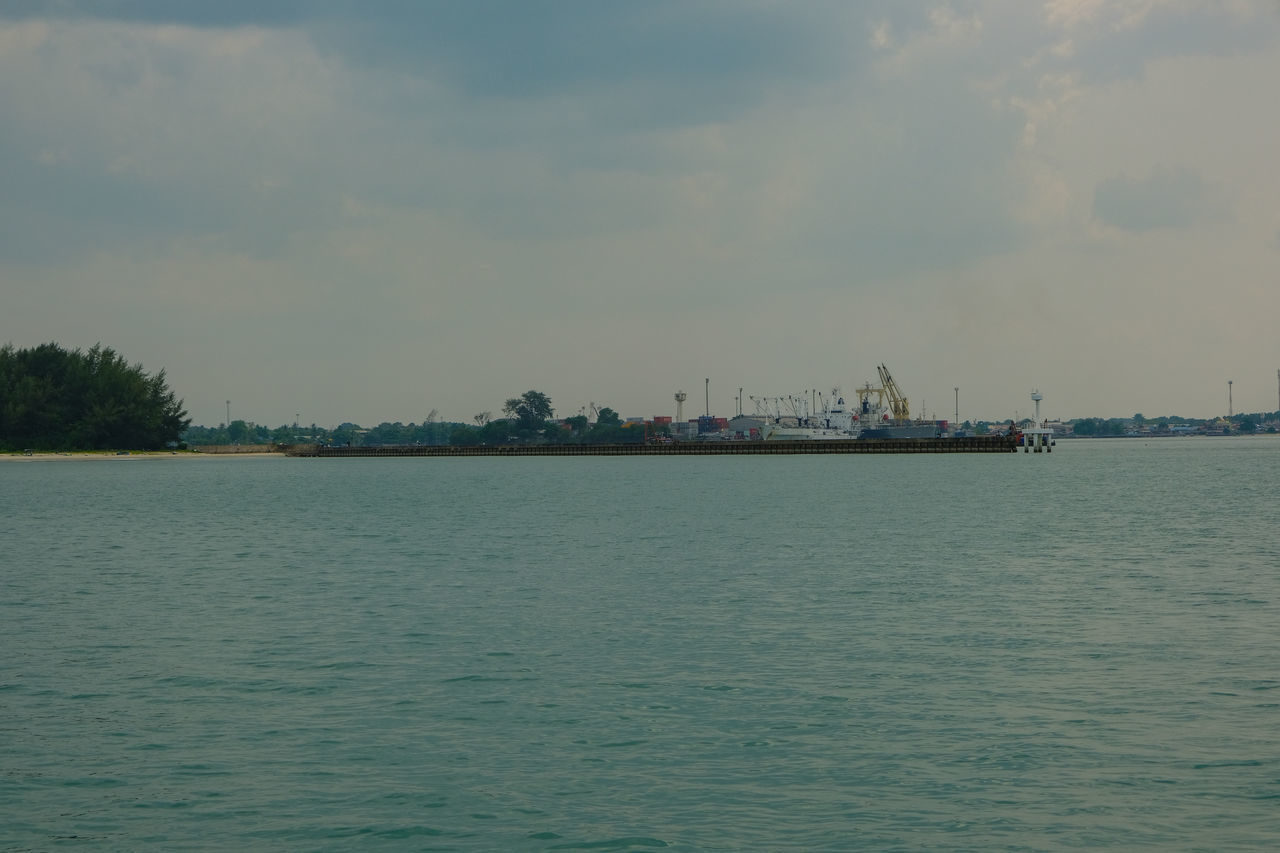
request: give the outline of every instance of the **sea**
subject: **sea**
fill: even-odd
[[[1059,440],[1051,453],[837,456],[322,459],[191,457],[0,461],[0,850],[824,851],[1276,850],[1280,840],[1280,436]]]

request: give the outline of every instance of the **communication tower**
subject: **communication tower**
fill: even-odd
[[[1229,409],[1228,416],[1229,418],[1233,416],[1233,412],[1232,391],[1233,380],[1228,379],[1229,403]]]

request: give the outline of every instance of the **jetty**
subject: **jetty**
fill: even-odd
[[[663,443],[509,445],[443,446],[333,446],[309,444],[288,446],[285,450],[287,456],[321,458],[528,456],[647,456],[845,454],[978,453],[1008,453],[1018,451],[1018,438],[1015,434],[959,437],[765,441],[758,440],[718,441],[679,441]]]

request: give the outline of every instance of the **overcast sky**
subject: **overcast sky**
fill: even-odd
[[[953,3],[528,0],[489,2],[10,0],[0,5],[0,343],[111,347],[151,372],[163,369],[197,425],[238,417],[263,424],[420,421],[432,410],[464,422],[531,388],[547,393],[562,417],[594,401],[632,417],[674,414],[673,392],[687,390],[686,417],[701,413],[707,377],[713,414],[731,415],[740,386],[748,398],[864,384],[884,362],[918,411],[951,418],[958,386],[960,419],[1028,415],[1036,386],[1048,417],[1226,414],[1230,378],[1236,412],[1276,410],[1280,339],[1280,3],[1221,0],[1001,0]]]

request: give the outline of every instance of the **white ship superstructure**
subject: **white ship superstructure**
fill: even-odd
[[[811,414],[806,407],[799,405],[798,398],[785,398],[794,410],[789,414],[784,414],[781,408],[784,398],[775,398],[776,405],[773,412],[769,412],[766,401],[766,422],[762,430],[762,437],[766,440],[846,440],[858,437],[860,430],[855,411],[847,405],[839,390],[835,388],[829,400],[825,401],[821,409]]]
[[[767,420],[761,434],[765,440],[843,440],[861,438],[933,437],[939,434],[937,425],[931,422],[913,422],[910,417],[908,401],[884,364],[877,367],[880,384],[875,386],[868,382],[856,391],[857,401],[851,404],[835,388],[829,397],[821,397],[812,391],[802,396],[755,399],[758,412]]]

